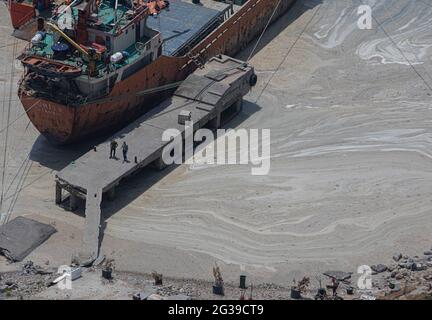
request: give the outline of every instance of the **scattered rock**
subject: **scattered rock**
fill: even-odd
[[[424,277],[423,278],[428,281],[431,281],[432,279],[432,274],[428,274],[430,275],[424,275]]]
[[[379,265],[372,265],[371,268],[374,272],[379,273],[381,273],[387,271],[387,266],[382,264],[377,264]]]
[[[398,254],[397,254],[393,256],[393,260],[397,262],[401,259],[402,259],[402,254],[400,253]]]
[[[410,270],[412,270],[414,265],[414,262],[405,262],[407,263],[402,263],[398,265],[402,268],[404,268]]]
[[[395,279],[400,280],[401,280],[405,277],[404,276],[402,273],[398,273],[395,275]]]
[[[389,272],[393,272],[396,268],[398,266],[392,265],[391,265],[387,267],[387,269]]]
[[[413,263],[412,268],[411,270],[416,271],[422,271],[427,269],[427,266],[425,265],[423,265],[419,263]]]
[[[24,263],[22,267],[22,273],[25,274],[37,274],[37,271],[32,261],[28,261]]]

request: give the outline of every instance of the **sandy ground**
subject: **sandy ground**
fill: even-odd
[[[212,280],[211,267],[217,260],[227,281],[237,281],[241,271],[256,283],[271,282],[287,285],[296,277],[328,269],[356,270],[358,265],[384,262],[395,252],[415,253],[430,247],[432,226],[430,198],[432,173],[430,148],[432,140],[431,77],[432,35],[429,31],[432,20],[432,6],[420,0],[389,0],[363,1],[372,5],[374,17],[383,25],[381,29],[374,20],[373,30],[360,30],[357,26],[357,9],[361,1],[345,0],[299,1],[293,10],[281,19],[269,30],[252,61],[259,76],[259,84],[247,97],[243,113],[228,125],[234,128],[271,128],[271,170],[268,176],[252,176],[249,166],[182,166],[159,173],[146,171],[122,184],[116,201],[103,203],[106,226],[101,251],[115,259],[118,270],[147,273],[156,270],[168,276]],[[20,190],[11,216],[23,215],[56,225],[58,232],[28,257],[41,265],[48,260],[52,266],[68,263],[72,254],[80,249],[83,224],[82,212],[72,214],[54,206],[54,174],[84,152],[88,146],[76,145],[61,148],[50,146],[37,132],[24,115],[10,127],[8,142],[4,211],[9,207],[16,190]],[[1,128],[5,128],[9,100],[11,104],[11,120],[21,116],[23,109],[16,97],[16,84],[21,74],[10,58],[17,55],[4,6],[0,4],[0,88],[2,105]],[[2,130],[0,148],[3,155],[5,134]],[[10,72],[14,72],[12,91],[9,84]],[[9,267],[0,261],[0,271]],[[247,58],[249,48],[239,57]],[[27,167],[29,172],[20,179]]]

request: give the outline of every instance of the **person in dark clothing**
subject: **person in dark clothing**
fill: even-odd
[[[124,162],[128,162],[127,155],[128,150],[128,146],[125,141],[124,143],[123,141],[122,148],[123,156],[123,160]]]
[[[116,158],[116,149],[118,145],[118,143],[114,140],[112,140],[110,144],[110,159],[112,158]]]

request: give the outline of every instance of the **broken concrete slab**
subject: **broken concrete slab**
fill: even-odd
[[[0,254],[2,254],[8,259],[14,262],[21,261],[30,253],[48,239],[53,234],[58,231],[54,227],[34,220],[23,217],[17,217],[0,227]]]

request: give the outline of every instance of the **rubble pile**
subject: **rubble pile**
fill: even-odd
[[[22,266],[21,270],[17,272],[9,272],[1,274],[0,279],[0,294],[4,299],[11,298],[28,298],[46,289],[52,282],[56,275],[53,271],[34,265],[32,261],[27,261]]]
[[[377,273],[374,276],[374,285],[378,290],[377,294],[380,298],[387,299],[417,299],[432,298],[432,250],[424,252],[423,256],[417,256],[411,257],[398,254],[393,257],[393,262],[384,268],[377,270],[372,269]]]
[[[358,279],[361,275],[356,272],[334,271],[326,271],[320,275],[306,276],[299,281],[294,281],[290,288],[270,283],[263,283],[255,286],[250,284],[241,289],[238,284],[224,283],[225,296],[214,295],[211,289],[214,283],[207,281],[187,279],[164,279],[161,283],[162,275],[155,280],[154,274],[145,275],[122,272],[116,272],[110,280],[104,279],[101,272],[104,268],[95,266],[85,269],[89,272],[97,272],[100,276],[102,284],[116,284],[118,279],[138,289],[134,292],[130,292],[130,297],[136,300],[157,300],[222,299],[246,299],[282,300],[292,298],[297,299],[334,300],[421,299],[432,299],[432,248],[418,256],[409,256],[398,253],[386,264],[382,263],[370,266],[371,273],[372,287],[367,289],[359,288]],[[52,285],[54,280],[58,275],[56,270],[51,271],[36,265],[31,261],[26,261],[18,271],[0,274],[0,299],[30,298]]]

